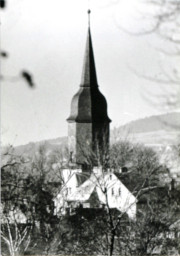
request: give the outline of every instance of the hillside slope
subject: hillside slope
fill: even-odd
[[[67,137],[61,137],[57,138],[43,141],[35,142],[31,142],[25,145],[22,145],[15,147],[15,153],[18,155],[22,155],[27,154],[25,155],[31,156],[36,152],[37,152],[40,146],[45,146],[46,149],[50,152],[57,151],[61,148],[63,147],[63,148],[67,147]]]
[[[119,128],[121,130],[126,130],[130,132],[131,133],[135,133],[150,132],[163,130],[168,131],[180,131],[180,113],[175,112],[173,113],[169,113],[161,115],[153,116],[152,116],[134,121],[131,122]]]
[[[170,113],[162,115],[153,116],[133,121],[125,125],[115,129],[111,130],[111,141],[113,142],[115,138],[125,138],[134,142],[142,143],[148,145],[152,145],[156,144],[167,145],[177,144],[178,141],[180,141],[180,113]],[[61,137],[53,139],[37,142],[31,142],[25,145],[22,145],[15,147],[15,154],[20,155],[25,154],[30,156],[37,152],[40,145],[45,145],[49,152],[58,150],[63,147],[63,148],[67,147],[67,137]]]
[[[122,138],[126,138],[134,142],[142,143],[148,145],[160,144],[163,145],[172,145],[177,144],[180,139],[180,113],[176,113],[172,112],[174,113],[169,113],[161,115],[153,116],[133,121],[125,125],[115,129],[114,132],[116,134]],[[113,131],[112,133],[112,138],[113,136]]]

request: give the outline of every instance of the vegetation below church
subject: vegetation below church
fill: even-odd
[[[180,203],[179,198],[180,187],[169,176],[168,168],[159,164],[158,156],[153,150],[140,145],[136,145],[126,141],[118,141],[111,146],[110,151],[110,156],[109,169],[118,174],[121,180],[130,190],[138,200],[137,207],[138,208],[136,220],[129,219],[126,212],[120,212],[116,209],[109,209],[108,201],[102,208],[90,209],[81,207],[77,208],[70,214],[54,216],[54,203],[53,199],[56,194],[60,192],[65,185],[62,175],[62,170],[67,159],[66,150],[61,149],[61,151],[49,154],[45,146],[41,146],[38,151],[34,156],[26,157],[14,155],[12,149],[7,150],[3,156],[6,160],[1,169],[2,187],[2,255],[51,255],[55,254],[66,255],[72,254],[73,255],[143,255],[147,254],[151,255],[157,251],[162,254],[166,255],[170,249],[179,251],[179,207]],[[105,196],[107,192],[104,187]],[[123,172],[119,171],[121,168]]]

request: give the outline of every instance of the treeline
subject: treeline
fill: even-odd
[[[129,189],[137,199],[137,215],[136,220],[130,220],[125,212],[120,212],[115,209],[110,209],[109,205],[107,200],[103,208],[90,209],[81,207],[74,209],[73,213],[64,215],[62,214],[54,215],[54,203],[53,199],[66,185],[62,175],[62,170],[68,162],[68,153],[66,149],[61,149],[50,154],[45,146],[40,146],[39,150],[31,157],[26,157],[14,155],[12,148],[6,150],[3,156],[6,160],[1,167],[2,193],[2,227],[1,231],[2,249],[2,255],[49,255],[58,254],[66,255],[70,254],[77,255],[81,254],[86,255],[95,255],[99,254],[104,255],[151,255],[157,251],[162,254],[166,255],[170,249],[180,251],[179,244],[180,234],[178,221],[180,210],[179,187],[171,177],[168,168],[160,164],[158,157],[154,151],[141,145],[133,144],[127,141],[117,141],[110,148],[107,170],[105,172],[110,170],[119,174],[120,179]],[[103,186],[102,190],[105,196],[107,195],[107,188]]]

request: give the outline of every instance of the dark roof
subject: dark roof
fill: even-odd
[[[130,173],[129,172],[125,173],[119,173],[115,172],[114,175],[126,186],[129,191],[133,193],[134,192],[136,188],[134,184],[134,183],[131,182],[129,178],[130,177]]]
[[[98,87],[96,72],[96,70],[94,56],[92,43],[91,34],[90,28],[88,28],[88,30],[86,44],[84,59],[82,74],[81,81],[81,87],[89,87],[91,84],[91,87]]]
[[[75,192],[67,197],[67,201],[79,201],[84,202],[88,200],[89,200],[89,199],[97,184],[96,185],[97,181],[97,180],[95,176],[93,175],[92,174],[89,178],[85,178],[87,179],[80,185],[82,186],[79,186]]]
[[[128,188],[131,193],[135,196],[141,191],[141,192],[138,197],[139,203],[143,203],[146,202],[146,198],[150,191],[151,193],[151,201],[154,193],[156,200],[162,200],[162,198],[166,198],[168,195],[168,188],[157,183],[151,184],[150,187],[146,184],[144,184],[145,180],[143,179],[146,179],[142,176],[137,177],[137,173],[136,173],[129,171],[130,172],[122,173],[114,173],[119,180]],[[143,183],[144,185],[142,189],[142,187]],[[159,198],[156,196],[159,195]]]
[[[90,177],[90,173],[76,173],[77,183],[78,181],[78,186],[80,186],[82,184]]]
[[[71,112],[69,118],[66,120],[69,122],[78,122],[82,123],[95,122],[102,123],[111,121],[107,114],[107,103],[105,97],[101,93],[98,88],[98,87],[95,64],[93,50],[91,35],[90,28],[88,28],[88,32],[87,37],[85,53],[83,68],[81,82],[79,91],[75,94],[72,100],[71,105]]]

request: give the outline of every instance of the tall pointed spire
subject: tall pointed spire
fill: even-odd
[[[71,103],[71,109],[69,118],[67,119],[68,123],[68,132],[69,150],[75,157],[77,163],[87,164],[87,157],[86,153],[90,153],[94,156],[100,154],[97,152],[101,152],[103,157],[108,151],[109,143],[109,124],[111,121],[108,116],[107,109],[107,103],[105,98],[99,90],[97,80],[95,64],[92,43],[90,27],[90,10],[88,10],[88,29],[83,68],[80,87],[77,93],[73,97]]]
[[[82,75],[81,80],[81,87],[98,87],[97,80],[95,64],[94,57],[92,42],[91,36],[90,23],[90,14],[91,12],[92,11],[88,10],[88,30],[86,44],[84,59]]]

